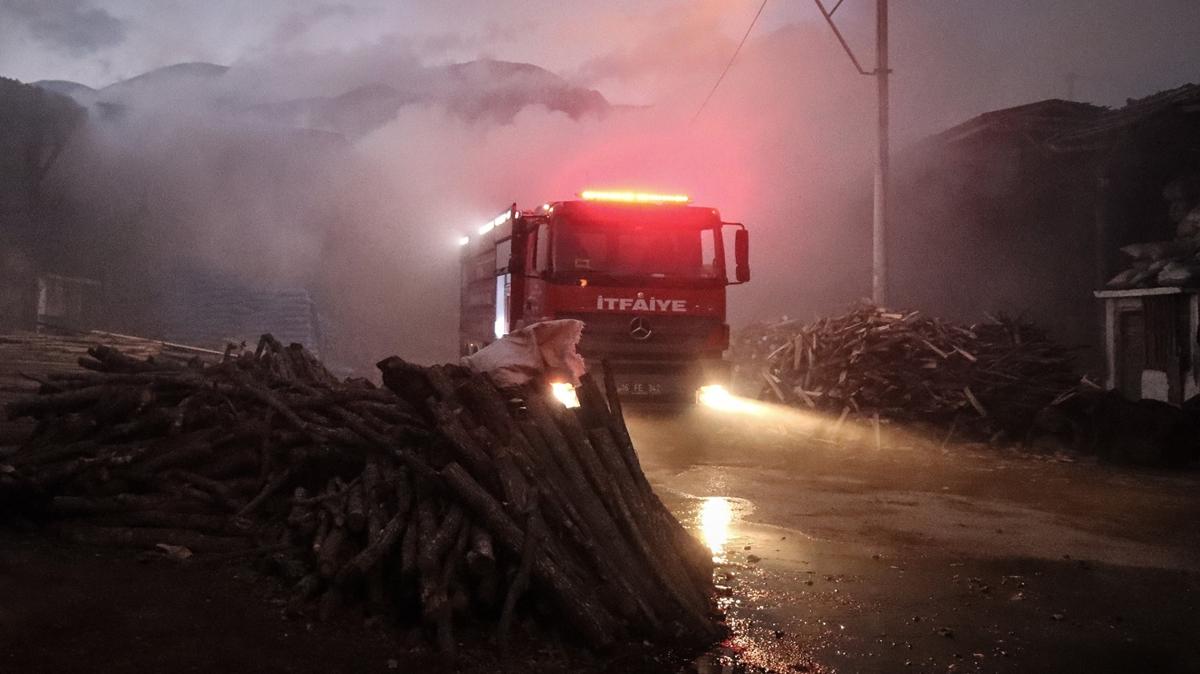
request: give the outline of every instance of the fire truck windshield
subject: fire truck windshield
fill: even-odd
[[[560,276],[639,280],[652,279],[703,280],[724,280],[719,231],[712,227],[639,225],[629,226],[603,226],[570,224],[556,229],[553,248],[554,271]]]

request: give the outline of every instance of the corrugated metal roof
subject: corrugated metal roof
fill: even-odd
[[[1060,152],[1084,151],[1104,146],[1112,136],[1151,117],[1172,111],[1200,113],[1200,85],[1189,84],[1140,99],[1131,99],[1121,108],[1111,109],[1083,103],[1052,99],[985,113],[932,137],[930,141],[936,144],[954,144],[997,133],[1020,135],[1032,143]]]
[[[1090,104],[1054,99],[1050,99],[1015,107],[984,113],[962,124],[935,135],[931,140],[942,143],[958,143],[991,133],[1019,133],[1036,142],[1043,142],[1069,128],[1081,128],[1093,122],[1105,114],[1108,109]]]
[[[285,344],[300,343],[319,356],[321,345],[321,332],[315,302],[308,291],[300,288],[284,289],[260,289],[244,287],[224,279],[208,275],[195,275],[181,280],[164,293],[161,329],[164,338],[171,341],[220,350],[228,343],[255,344],[262,334],[270,333]]]
[[[1200,85],[1189,84],[1174,89],[1165,91],[1140,99],[1130,99],[1124,107],[1108,111],[1092,123],[1075,129],[1065,129],[1049,141],[1050,146],[1059,151],[1087,149],[1094,147],[1097,142],[1102,143],[1112,134],[1123,130],[1151,117],[1172,111],[1191,113],[1200,112]]]

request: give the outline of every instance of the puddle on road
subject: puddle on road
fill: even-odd
[[[730,527],[733,521],[733,509],[729,499],[725,497],[714,496],[704,498],[699,514],[699,529],[704,542],[711,551],[714,562],[723,561],[725,546],[728,540]]]
[[[745,537],[739,526],[756,508],[751,501],[741,498],[722,496],[699,496],[691,494],[678,494],[680,501],[667,497],[668,505],[687,529],[693,532],[710,550],[715,564],[728,563],[727,553],[735,543]]]
[[[817,641],[827,645],[828,635],[809,634],[802,638],[788,624],[785,632],[775,614],[781,606],[804,599],[786,588],[790,583],[769,576],[749,550],[765,548],[768,541],[757,527],[745,521],[755,509],[754,503],[746,499],[724,496],[702,496],[687,494],[674,508],[678,517],[711,551],[714,564],[714,580],[718,588],[717,606],[725,616],[731,633],[728,639],[693,662],[691,670],[699,674],[734,674],[752,670],[826,672],[831,670],[813,660],[812,653]],[[793,579],[794,584],[799,585],[804,581]]]

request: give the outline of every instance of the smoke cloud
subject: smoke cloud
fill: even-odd
[[[276,47],[286,47],[307,33],[325,20],[338,17],[353,17],[360,11],[351,5],[343,3],[335,4],[320,4],[310,9],[294,11],[283,18],[274,31],[273,40]]]
[[[124,40],[126,31],[124,23],[105,10],[93,6],[83,0],[6,0],[0,4],[0,20],[9,21],[16,25],[24,26],[37,41],[52,49],[64,52],[73,57],[85,57],[103,48],[118,44]]]
[[[757,5],[725,2],[479,3],[457,0],[413,13],[363,3],[266,5],[260,30],[217,39],[202,20],[196,30],[215,46],[188,55],[235,54],[229,70],[179,69],[119,84],[95,93],[89,131],[65,161],[57,178],[79,203],[97,204],[99,228],[137,218],[151,233],[136,242],[166,274],[180,261],[260,284],[310,286],[338,329],[339,352],[369,359],[391,352],[422,361],[454,357],[459,271],[455,240],[515,201],[524,207],[571,196],[587,187],[637,187],[681,192],[752,228],[755,280],[730,292],[733,324],[779,314],[810,315],[869,293],[869,218],[847,218],[848,204],[860,202],[868,186],[874,139],[874,82],[856,74],[826,27],[798,5],[771,5],[722,86],[693,124],[693,117]],[[1168,0],[1150,11],[1112,0],[1083,3],[996,3],[973,0],[953,3],[906,3],[893,9],[895,139],[899,147],[988,109],[1066,95],[1066,74],[1079,74],[1077,96],[1108,104],[1183,83],[1200,57],[1199,12],[1192,2]],[[838,16],[864,62],[871,62],[872,15],[849,2]],[[165,65],[165,45],[129,45],[125,64]],[[147,8],[139,23],[160,26],[167,18]],[[94,106],[102,101],[124,106],[115,117]],[[480,59],[481,54],[548,67]],[[900,245],[893,255],[924,255]],[[83,13],[91,6],[55,2]],[[406,29],[380,32],[389,21]]]

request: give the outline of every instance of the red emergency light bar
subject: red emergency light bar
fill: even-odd
[[[675,194],[661,194],[626,191],[608,191],[586,190],[579,195],[582,199],[590,201],[603,201],[633,203],[687,203],[691,200],[687,195]]]

